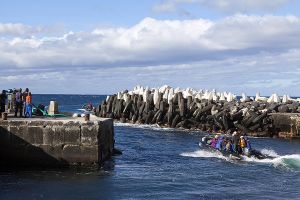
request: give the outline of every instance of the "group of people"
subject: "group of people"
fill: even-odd
[[[27,87],[23,93],[21,87],[20,89],[16,89],[8,91],[4,90],[2,92],[0,96],[0,114],[5,111],[5,106],[7,105],[9,109],[14,110],[14,117],[17,117],[19,112],[19,117],[27,117],[31,118],[32,116],[32,93],[30,92],[28,88]]]
[[[7,99],[7,97],[6,90],[2,90],[2,93],[0,95],[0,117],[2,113],[5,112],[5,107]]]
[[[217,135],[213,138],[212,139],[207,141],[207,142],[212,148],[217,149],[221,151],[225,151],[233,153],[242,154],[243,154],[247,155],[251,149],[251,145],[249,139],[245,136],[241,135],[240,137],[237,133],[238,132],[234,132],[231,138],[227,137],[226,137],[223,135]]]

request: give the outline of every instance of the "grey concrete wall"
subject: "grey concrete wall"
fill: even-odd
[[[81,120],[73,120],[59,119],[55,120],[51,119],[30,120],[26,119],[16,119],[5,121],[0,121],[0,163],[18,166],[27,165],[48,165],[75,165],[80,164],[87,165],[100,164],[105,160],[110,158],[113,152],[114,144],[114,136],[113,121],[110,119],[99,119],[87,122]]]
[[[300,114],[290,113],[274,113],[270,115],[272,119],[273,123],[273,131],[278,137],[285,138],[300,138]]]

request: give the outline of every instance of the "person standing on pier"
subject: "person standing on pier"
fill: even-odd
[[[23,108],[23,114],[25,117],[26,109],[26,99],[28,95],[29,91],[29,90],[27,87],[24,92],[23,94],[22,92],[22,96]]]
[[[5,90],[2,90],[2,92],[0,96],[0,116],[4,111],[5,113],[5,106],[7,97],[6,92]]]
[[[15,115],[13,116],[17,117],[17,114],[19,110],[20,116],[21,118],[23,115],[22,109],[23,105],[22,98],[22,90],[21,88],[17,91],[16,95],[15,104]]]
[[[28,95],[26,97],[26,111],[24,116],[27,117],[27,115],[30,119],[32,116],[32,96],[31,92],[28,92]]]

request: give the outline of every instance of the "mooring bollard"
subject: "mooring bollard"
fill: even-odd
[[[2,120],[7,120],[7,116],[9,114],[7,112],[3,112],[2,115]]]
[[[89,121],[90,119],[90,115],[91,114],[87,113],[85,115],[85,121]]]

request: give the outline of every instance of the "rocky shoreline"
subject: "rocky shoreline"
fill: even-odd
[[[261,97],[257,93],[256,97],[247,97],[244,93],[240,99],[235,95],[231,93],[202,90],[198,91],[189,88],[184,90],[178,88],[174,89],[168,86],[151,89],[138,86],[132,91],[126,90],[117,94],[109,96],[96,108],[96,115],[115,119],[122,122],[145,124],[157,124],[163,127],[180,128],[213,132],[222,132],[230,134],[236,131],[253,136],[264,137],[297,137],[298,133],[290,135],[281,133],[290,131],[288,126],[277,126],[278,120],[281,121],[281,113],[286,119],[286,114],[293,114],[300,113],[300,106],[299,99],[293,99],[286,95],[280,97],[274,93],[269,98]],[[287,124],[291,122],[285,119]]]

